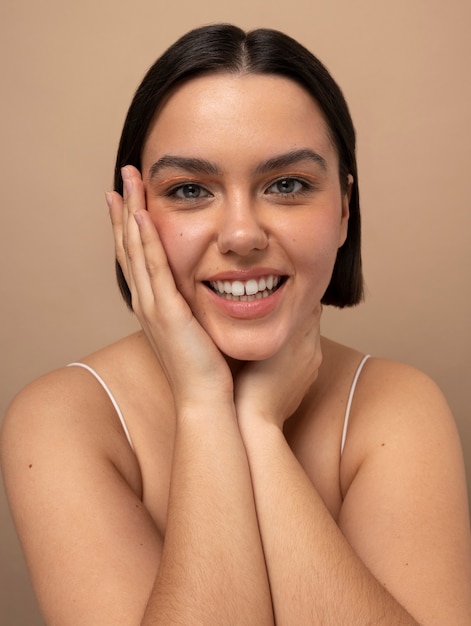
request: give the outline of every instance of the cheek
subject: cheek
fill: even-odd
[[[302,285],[306,291],[305,295],[309,299],[320,300],[324,293],[330,281],[337,254],[339,229],[330,224],[323,224],[318,223],[306,225],[304,230],[291,238],[291,244],[292,256],[297,273],[303,278]]]
[[[176,219],[172,216],[163,214],[150,210],[150,214],[158,232],[178,289],[185,295],[188,290],[193,271],[200,255],[203,244],[203,232],[192,220]]]
[[[329,220],[321,221],[317,220],[313,220],[303,224],[303,227],[292,233],[290,244],[292,250],[292,254],[298,256],[298,261],[302,266],[324,268],[328,269],[335,261],[336,256],[339,244],[339,238],[340,230],[339,223]]]

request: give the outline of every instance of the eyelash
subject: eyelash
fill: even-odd
[[[187,182],[188,183],[181,184],[172,188],[166,192],[165,197],[173,197],[180,201],[187,202],[197,201],[203,197],[207,198],[211,196],[210,192],[206,190],[203,186],[197,183]],[[205,196],[199,196],[195,198],[186,198],[177,196],[178,191],[182,190],[186,187],[192,187],[200,191],[206,192]]]
[[[297,177],[291,176],[284,176],[272,181],[266,188],[264,193],[288,199],[293,199],[301,195],[309,193],[315,189],[315,185]],[[185,202],[196,202],[204,198],[212,197],[212,194],[203,186],[198,183],[186,182],[187,183],[180,184],[168,190],[165,194],[166,197],[174,198],[178,201]],[[270,192],[269,190],[276,185],[282,183],[297,183],[301,187],[295,191],[285,192]],[[192,198],[187,198],[178,196],[178,192],[186,188],[193,188],[200,193],[204,191],[204,195],[200,195]]]
[[[299,196],[310,192],[314,190],[315,186],[311,183],[297,177],[291,176],[284,176],[272,182],[266,189],[265,193],[273,193],[273,195],[277,195],[284,198],[295,198]],[[298,183],[301,187],[295,191],[287,192],[278,191],[280,192],[269,192],[269,189],[281,183],[287,183]]]

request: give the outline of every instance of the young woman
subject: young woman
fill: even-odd
[[[469,625],[471,621],[471,549],[463,463],[455,425],[442,395],[426,376],[410,367],[365,355],[320,336],[322,305],[353,306],[361,300],[360,226],[354,131],[347,106],[337,85],[316,58],[288,36],[264,29],[246,34],[236,27],[221,24],[192,31],[173,45],[148,72],[136,94],[126,119],[117,160],[115,190],[107,195],[116,246],[118,275],[123,295],[139,319],[142,331],[34,382],[19,394],[9,409],[2,435],[2,464],[12,510],[46,623],[52,625],[301,625]]]

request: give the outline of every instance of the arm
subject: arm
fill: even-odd
[[[469,624],[471,617],[471,589],[470,542],[462,459],[454,425],[442,397],[430,381],[420,374],[395,364],[370,363],[362,381],[365,398],[357,397],[355,402],[364,408],[360,417],[352,424],[342,477],[346,493],[338,524],[330,515],[316,489],[291,451],[283,435],[282,426],[285,416],[279,412],[280,400],[294,388],[305,369],[300,344],[293,355],[277,355],[271,365],[272,373],[283,372],[269,390],[262,363],[239,381],[240,387],[236,392],[238,418],[249,460],[277,624],[362,624],[412,625]],[[273,398],[271,414],[266,411],[266,397]],[[293,362],[300,366],[294,372]]]
[[[118,255],[131,286],[135,309],[163,372],[155,384],[156,391],[170,388],[175,402],[176,428],[166,530],[161,533],[142,501],[143,485],[138,461],[117,428],[114,410],[97,383],[84,372],[70,367],[46,376],[24,390],[10,407],[1,436],[2,468],[14,517],[44,617],[49,625],[126,626],[165,624],[273,624],[272,608],[247,459],[234,411],[232,375],[218,350],[199,326],[176,289],[157,234],[144,209],[142,181],[134,170],[126,203],[116,193],[111,197],[111,213]],[[137,228],[134,211],[142,212],[141,231]],[[131,386],[139,383],[139,371],[133,371]],[[154,503],[153,509],[165,507],[165,503]]]
[[[239,437],[235,416],[222,407],[193,406],[179,415],[175,445],[169,503],[168,522],[160,568],[142,625],[197,624],[273,624],[272,611],[267,578],[257,523],[246,455]]]
[[[142,624],[192,623],[206,625],[224,623],[271,624],[272,620],[271,602],[246,453],[240,435],[234,407],[232,375],[221,354],[197,322],[188,306],[176,289],[166,257],[148,213],[144,210],[144,191],[141,179],[133,168],[126,168],[124,218],[121,226],[120,217],[123,213],[118,203],[112,209],[118,258],[125,256],[126,272],[133,296],[133,307],[167,377],[175,403],[176,431],[166,532],[161,563]]]
[[[238,616],[242,614],[246,624],[273,624],[272,613],[258,530],[253,524],[253,497],[250,490],[240,492],[245,484],[247,460],[236,447],[238,432],[234,432],[232,421],[214,406],[201,415],[194,409],[191,419],[202,419],[196,427],[188,420],[178,435],[165,540],[142,501],[142,485],[138,463],[116,423],[115,411],[95,380],[79,368],[64,368],[37,381],[22,391],[12,404],[5,419],[1,439],[2,470],[13,515],[43,616],[48,626],[85,626],[189,623],[194,624],[239,623]],[[221,425],[210,438],[202,426],[208,417],[221,419]],[[155,582],[161,563],[159,580]]]
[[[139,624],[155,577],[162,550],[162,538],[140,498],[142,489],[137,462],[127,442],[115,426],[116,418],[113,408],[96,381],[77,368],[65,368],[40,378],[20,392],[10,406],[3,423],[0,448],[3,476],[12,513],[41,610],[46,624],[65,626],[83,624],[90,626],[108,624],[123,626]]]

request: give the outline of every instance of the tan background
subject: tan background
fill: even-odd
[[[447,394],[459,426],[471,479],[470,309],[471,159],[470,139],[471,83],[471,3],[467,0],[396,0],[393,4],[374,0],[289,0],[238,0],[232,8],[217,0],[173,2],[84,0],[72,3],[61,0],[2,0],[0,11],[1,114],[0,118],[1,236],[1,373],[0,415],[15,392],[31,379],[93,350],[136,328],[120,301],[114,282],[112,245],[103,195],[112,178],[113,160],[122,121],[132,93],[147,67],[176,37],[194,26],[217,21],[232,21],[246,28],[269,26],[285,30],[313,50],[326,63],[343,88],[357,126],[364,223],[364,253],[368,301],[356,310],[326,314],[325,333],[376,355],[388,356],[417,365],[435,378]],[[3,496],[0,505],[0,612],[2,625],[41,625]]]

